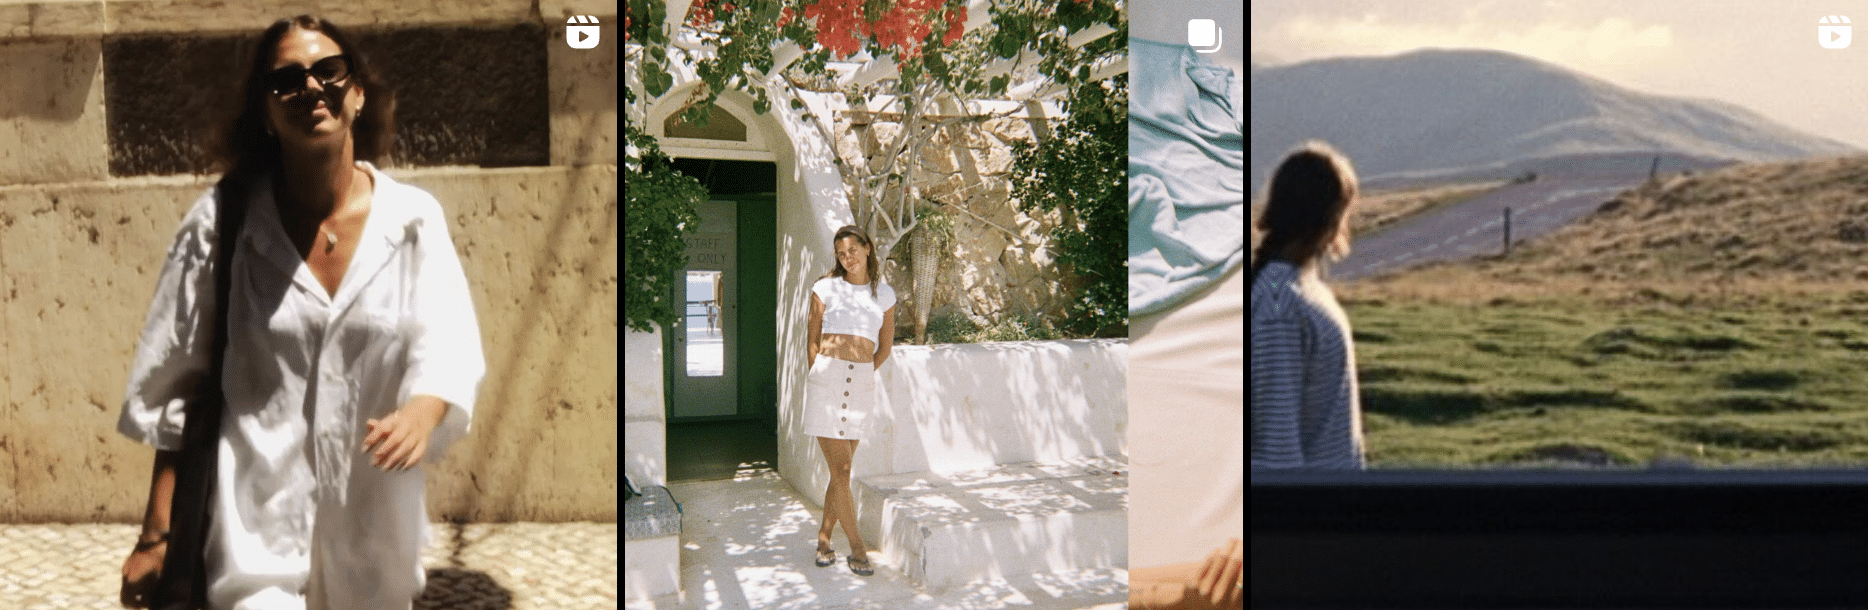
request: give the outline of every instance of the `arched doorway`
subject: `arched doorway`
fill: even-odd
[[[675,168],[707,186],[709,199],[698,208],[702,223],[689,232],[687,244],[688,263],[670,298],[681,304],[682,314],[664,336],[665,405],[667,417],[668,477],[671,482],[728,478],[743,470],[776,467],[777,377],[775,303],[777,296],[772,271],[776,265],[777,163],[762,129],[749,126],[753,114],[724,101],[702,126],[685,123],[674,110],[654,118],[664,150],[676,158]]]

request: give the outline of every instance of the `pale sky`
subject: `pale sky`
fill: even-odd
[[[1868,2],[1700,0],[1691,2],[1568,0],[1505,2],[1490,0],[1331,0],[1250,1],[1250,50],[1255,61],[1265,54],[1285,63],[1325,57],[1391,55],[1422,48],[1484,48],[1508,51],[1564,66],[1643,93],[1722,100],[1746,107],[1782,124],[1868,150]],[[1833,51],[1818,44],[1818,20],[1827,15],[1848,16],[1853,25],[1851,46]]]

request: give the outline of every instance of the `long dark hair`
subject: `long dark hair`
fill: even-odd
[[[368,99],[352,128],[354,159],[381,164],[391,156],[394,137],[394,94],[374,69],[366,55],[345,32],[326,19],[310,15],[300,15],[275,22],[262,33],[253,52],[251,65],[245,77],[235,117],[216,131],[209,146],[216,170],[241,175],[281,169],[280,139],[266,132],[268,91],[263,82],[277,56],[279,43],[293,28],[319,32],[331,38],[347,58],[350,68],[348,87],[364,89]]]
[[[1338,237],[1344,218],[1357,195],[1358,187],[1356,175],[1348,158],[1326,142],[1313,139],[1302,144],[1279,164],[1271,180],[1264,212],[1255,224],[1265,235],[1255,252],[1251,278],[1254,282],[1267,263],[1275,257],[1285,259],[1301,268],[1326,255]]]
[[[833,238],[833,255],[834,267],[819,279],[834,277],[847,280],[847,271],[843,266],[839,257],[834,256],[835,243],[847,237],[851,237],[868,250],[865,263],[870,277],[869,284],[873,297],[877,296],[877,286],[880,276],[880,269],[873,244],[867,233],[855,225],[845,225],[837,230]]]

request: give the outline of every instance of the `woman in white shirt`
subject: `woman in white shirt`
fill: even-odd
[[[850,486],[851,461],[877,397],[876,371],[891,354],[896,299],[893,289],[880,282],[878,261],[870,238],[859,228],[849,224],[839,229],[832,238],[837,265],[813,285],[808,326],[807,360],[809,367],[803,418],[805,434],[817,437],[831,476],[824,498],[824,520],[819,532],[815,564],[824,568],[835,562],[830,542],[837,523],[841,523],[851,549],[848,561],[851,572],[866,576],[874,574],[857,523]]]
[[[404,610],[425,587],[420,552],[429,536],[421,464],[435,460],[465,432],[485,365],[471,296],[440,205],[429,193],[391,180],[368,162],[386,155],[391,138],[391,97],[360,52],[327,20],[304,16],[278,21],[263,33],[245,84],[242,110],[223,136],[224,185],[202,196],[183,219],[160,275],[130,373],[119,431],[158,450],[142,538],[124,566],[123,603],[140,608],[167,552],[168,518],[187,407],[211,364],[217,311],[225,306],[227,325],[221,387],[224,398],[205,552],[207,608],[219,609]],[[216,223],[221,197],[244,218],[236,238],[223,241]],[[220,248],[233,248],[227,303],[216,302],[215,277]]]

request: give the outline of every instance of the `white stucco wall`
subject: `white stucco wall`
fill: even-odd
[[[778,472],[802,491],[815,480],[819,497],[829,474],[813,438],[803,434],[801,413],[805,374],[809,285],[831,268],[834,259],[831,242],[835,229],[854,221],[840,172],[834,164],[834,155],[818,128],[807,121],[830,114],[833,101],[820,94],[801,92],[807,107],[803,111],[775,110],[767,116],[783,128],[786,140],[793,143],[793,148],[779,153],[778,265],[776,322],[779,375],[778,406]],[[814,118],[799,118],[809,112]]]
[[[879,423],[887,433],[877,445],[886,472],[949,471],[979,468],[1000,464],[1126,454],[1127,403],[1125,390],[1128,341],[1123,339],[1096,339],[898,347],[882,378],[887,391]]]
[[[660,327],[651,332],[624,331],[623,399],[625,408],[624,472],[637,488],[666,484],[666,434],[662,361],[662,341]]]
[[[1091,339],[1085,340],[896,346],[878,378],[883,390],[868,438],[859,444],[852,468],[854,477],[924,471],[954,471],[1031,461],[1051,461],[1088,456],[1127,456],[1128,417],[1126,386],[1127,339]],[[829,475],[814,441],[798,430],[801,402],[781,411],[780,452],[781,474],[806,496],[819,503]]]

